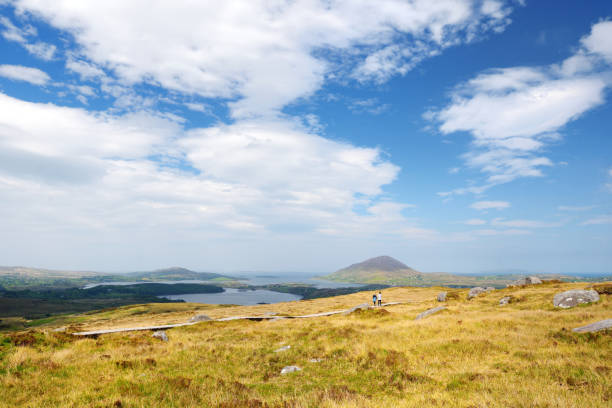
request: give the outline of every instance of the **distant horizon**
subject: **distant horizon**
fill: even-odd
[[[178,265],[156,268],[127,270],[119,271],[113,271],[93,269],[89,268],[85,269],[53,268],[35,266],[13,265],[0,265],[0,268],[28,268],[42,270],[74,272],[87,272],[105,274],[122,274],[144,272],[148,272],[176,268],[180,268],[199,273],[215,273],[235,277],[243,275],[273,274],[281,277],[294,275],[313,276],[313,277],[320,276],[334,272],[340,268],[333,270],[315,272],[311,271],[298,271],[300,270],[289,271],[284,269],[276,270],[229,270],[225,271],[202,268],[194,268]],[[612,276],[612,271],[608,272],[550,272],[545,272],[529,270],[506,268],[495,270],[471,272],[425,271],[415,268],[414,269],[422,273],[446,273],[456,275],[532,275],[562,275],[578,277],[597,277]],[[237,276],[231,276],[233,274]]]

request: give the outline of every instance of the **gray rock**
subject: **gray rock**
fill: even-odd
[[[321,358],[313,358],[308,361],[311,363],[318,363],[323,361],[323,359]]]
[[[537,284],[542,284],[542,280],[539,278],[535,276],[531,276],[527,277],[524,277],[519,279],[515,281],[509,285],[507,286],[519,286]]]
[[[428,316],[443,310],[447,308],[444,306],[439,306],[425,311],[416,316],[415,320],[419,320],[424,318]]]
[[[488,287],[484,290],[487,292],[493,291],[496,289],[493,287]]]
[[[165,342],[167,342],[169,339],[165,331],[161,330],[157,331],[155,331],[152,336],[152,337],[157,338]]]
[[[52,332],[66,332],[67,328],[65,326],[63,327],[59,327],[52,330]]]
[[[584,326],[576,328],[575,328],[571,331],[579,333],[595,332],[604,330],[608,329],[612,329],[612,319],[606,319],[601,321]]]
[[[278,314],[278,312],[267,312],[263,315],[266,316],[274,316]]]
[[[302,370],[301,369],[301,368],[297,366],[286,366],[282,368],[281,373],[282,374],[286,374],[298,371]]]
[[[202,314],[198,314],[200,315],[193,316],[190,320],[190,322],[197,322],[208,321],[212,320],[209,316]]]
[[[560,293],[556,294],[553,299],[553,303],[555,307],[566,308],[570,308],[575,306],[579,304],[595,302],[599,301],[599,294],[594,290],[570,290]]]
[[[482,293],[483,293],[487,292],[487,290],[481,287],[474,287],[472,288],[471,288],[468,294],[468,299],[474,298],[475,297]]]
[[[274,351],[276,353],[285,351],[290,349],[291,347],[290,345],[286,345],[286,346],[281,347],[278,349]]]
[[[499,302],[499,305],[502,306],[506,305],[510,303],[511,297],[509,296],[504,296],[506,297],[501,298]]]
[[[440,292],[437,297],[437,301],[440,302],[446,302],[447,292]]]
[[[366,310],[370,308],[370,305],[367,303],[363,303],[345,311],[346,312],[343,312],[344,315],[348,315],[356,311],[357,310]]]

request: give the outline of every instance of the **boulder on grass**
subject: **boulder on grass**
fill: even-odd
[[[282,374],[286,374],[298,371],[302,370],[301,369],[301,368],[297,366],[286,366],[282,368],[281,373]]]
[[[581,333],[594,332],[600,331],[608,329],[612,329],[612,319],[606,319],[601,321],[584,326],[572,329],[573,332]]]
[[[443,310],[447,308],[444,306],[439,306],[425,311],[416,316],[415,320],[419,320],[424,318],[428,316]]]
[[[570,308],[575,306],[579,304],[583,304],[595,302],[599,301],[600,298],[598,293],[594,290],[571,290],[562,292],[555,295],[553,299],[553,303],[555,307],[566,308]]]
[[[437,301],[440,302],[445,302],[447,298],[447,292],[440,292],[437,297]]]
[[[502,298],[501,298],[499,302],[499,305],[502,306],[509,304],[511,300],[511,296],[506,296]]]
[[[484,288],[480,287],[474,287],[472,288],[471,288],[468,294],[468,299],[471,299],[477,296],[482,293],[486,293],[488,291]]]
[[[152,337],[160,339],[162,341],[167,342],[169,339],[165,331],[161,330],[157,331],[155,331],[152,336]]]
[[[515,281],[509,285],[507,286],[520,286],[538,284],[542,284],[542,280],[539,278],[535,276],[527,276],[529,277],[524,277],[519,279]]]

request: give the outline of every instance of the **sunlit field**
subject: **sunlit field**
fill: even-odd
[[[57,407],[436,407],[609,407],[612,403],[612,331],[587,334],[572,333],[572,328],[612,317],[610,295],[602,295],[598,303],[565,310],[553,308],[552,295],[563,290],[586,288],[586,284],[549,284],[500,290],[466,301],[467,290],[450,290],[448,309],[415,322],[416,314],[441,304],[434,299],[441,288],[394,288],[383,291],[384,301],[404,304],[326,317],[264,321],[207,322],[168,330],[168,343],[153,338],[150,331],[110,334],[92,338],[75,338],[69,332],[116,327],[130,327],[184,322],[199,312],[214,318],[241,315],[254,316],[274,312],[284,316],[345,309],[370,300],[372,293],[360,293],[332,298],[245,307],[223,307],[192,304],[157,304],[130,306],[84,315],[63,317],[28,331],[0,334],[0,406]],[[281,376],[282,367],[296,365],[302,370]],[[500,297],[512,295],[512,304],[498,306]],[[65,324],[66,333],[52,330]],[[289,344],[289,350],[274,351]]]

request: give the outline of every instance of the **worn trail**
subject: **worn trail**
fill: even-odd
[[[305,315],[289,316],[233,316],[209,320],[213,321],[251,320],[257,321],[266,320],[295,319],[321,317],[344,313],[352,309],[346,309],[344,310],[339,310]],[[149,326],[129,328],[122,328],[101,330],[80,332],[72,333],[76,336],[97,336],[103,334],[137,331],[154,330],[160,330],[178,327],[189,326],[197,324],[202,322],[188,322],[184,323],[165,325]],[[389,306],[402,304],[402,302],[391,302],[382,304],[382,306]]]

